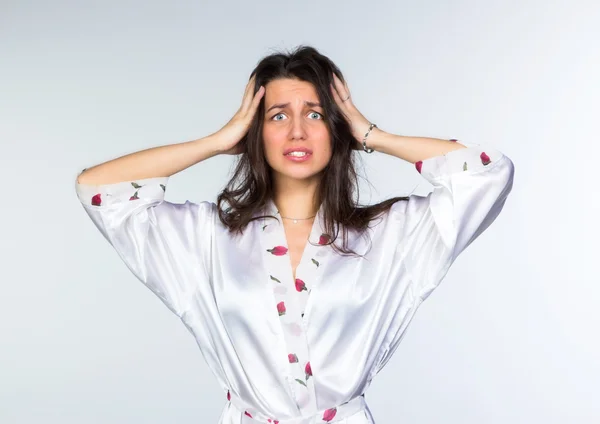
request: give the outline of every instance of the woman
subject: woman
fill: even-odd
[[[371,381],[392,356],[420,304],[437,287],[458,255],[496,219],[512,187],[514,168],[510,158],[491,148],[449,140],[392,135],[377,128],[359,112],[339,69],[314,48],[302,46],[289,54],[274,54],[263,59],[253,71],[238,112],[220,131],[198,140],[136,152],[82,171],[76,185],[78,196],[89,216],[134,274],[176,314],[190,330],[228,399],[219,423],[258,423],[305,424],[317,422],[374,423],[363,396]],[[373,206],[359,207],[352,196],[357,187],[353,152],[375,150],[414,163],[418,172],[435,187],[429,195],[392,198]],[[169,176],[218,154],[241,154],[233,178],[215,202],[174,204],[163,200]]]

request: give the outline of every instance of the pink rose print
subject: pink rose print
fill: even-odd
[[[488,155],[484,152],[482,152],[480,156],[481,160],[483,164],[484,165],[488,165],[491,161]]]
[[[296,279],[295,281],[295,285],[296,289],[298,292],[307,291],[306,285],[305,285],[304,281],[300,279]]]
[[[139,199],[138,195],[138,191],[136,191],[133,196],[130,197],[129,200],[137,200]],[[131,185],[137,190],[138,190],[143,186],[141,186],[134,182],[131,182]]]
[[[277,304],[277,309],[280,317],[286,313],[286,308],[284,302],[282,301]]]
[[[246,411],[245,410],[245,415],[250,416],[248,417],[252,418],[252,415]]]
[[[288,357],[289,363],[297,363],[298,361],[297,355],[295,354],[288,354]]]
[[[307,362],[306,366],[305,367],[306,380],[308,380],[309,377],[312,376],[312,371],[311,367],[310,362]]]
[[[268,419],[269,424],[270,423],[273,422],[274,424],[278,424],[279,422],[278,420],[274,420]]]
[[[228,389],[227,395],[227,399],[229,402],[231,398],[229,390]]]
[[[421,161],[419,161],[415,163],[415,166],[418,172],[421,173],[422,165],[423,162]]]
[[[91,204],[95,206],[100,206],[101,204],[101,194],[99,193],[92,197]]]
[[[286,254],[288,250],[286,247],[282,246],[275,246],[275,247],[271,249],[267,249],[267,251],[277,256],[281,256]]]
[[[327,422],[331,421],[335,416],[337,411],[336,408],[332,408],[325,411],[322,419]]]
[[[327,234],[322,234],[319,239],[319,245],[323,245],[327,244],[330,239],[330,236]]]

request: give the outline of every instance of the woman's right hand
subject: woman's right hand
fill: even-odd
[[[253,75],[249,81],[246,87],[242,103],[240,107],[236,113],[227,124],[212,136],[219,142],[219,151],[223,154],[234,155],[242,153],[242,147],[239,142],[247,133],[262,97],[263,97],[265,90],[264,86],[261,86],[254,96],[253,93],[255,84],[255,75]]]

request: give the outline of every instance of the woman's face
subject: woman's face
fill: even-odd
[[[294,79],[280,79],[271,81],[265,86],[263,136],[266,159],[273,171],[273,176],[277,181],[294,180],[313,180],[318,183],[320,177],[320,173],[328,164],[332,154],[330,144],[330,136],[324,120],[324,109],[319,106],[319,99],[314,86],[310,83]],[[302,158],[285,156],[286,150],[305,148],[310,152]]]

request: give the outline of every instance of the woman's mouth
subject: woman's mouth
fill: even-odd
[[[307,152],[290,152],[289,154],[285,155],[284,156],[288,159],[295,162],[303,162],[309,159],[312,155],[311,153]]]

